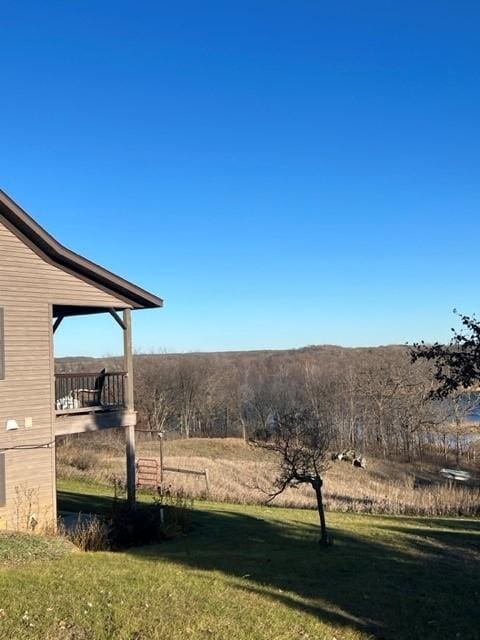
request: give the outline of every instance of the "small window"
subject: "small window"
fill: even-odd
[[[5,471],[5,454],[0,452],[0,507],[4,507],[6,503],[6,492]]]
[[[4,312],[3,308],[0,308],[0,380],[4,379],[5,375],[5,357],[4,336]]]

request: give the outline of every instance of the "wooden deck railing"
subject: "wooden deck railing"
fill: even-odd
[[[126,373],[122,372],[100,373],[59,373],[55,375],[55,409],[57,413],[64,414],[98,410],[105,410],[125,407],[125,379]]]

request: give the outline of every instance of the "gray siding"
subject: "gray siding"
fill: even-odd
[[[42,524],[55,517],[55,470],[54,447],[38,448],[54,441],[52,321],[51,304],[72,304],[106,307],[126,307],[124,302],[45,261],[4,226],[0,215],[0,306],[3,310],[4,340],[4,379],[0,379],[0,450],[5,450],[5,482],[6,506],[0,508],[0,528],[26,528],[31,514]],[[6,431],[6,421],[10,418],[18,422],[18,430]],[[25,418],[32,419],[32,427],[25,427]],[[20,445],[28,448],[14,449]]]
[[[2,307],[0,307],[0,380],[4,379],[4,320],[3,322],[4,315],[4,311]]]

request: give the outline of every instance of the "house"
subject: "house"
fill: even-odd
[[[114,427],[125,429],[128,498],[132,503],[135,499],[135,451],[134,430],[136,419],[133,395],[131,310],[162,307],[161,299],[62,246],[40,226],[5,193],[0,190],[0,528],[32,528],[56,522],[55,440],[58,436]],[[55,377],[53,338],[62,321],[67,322],[70,316],[109,313],[116,329],[123,332],[124,363],[122,372],[94,372],[90,374],[63,374]]]

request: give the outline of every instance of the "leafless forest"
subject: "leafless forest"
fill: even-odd
[[[477,408],[477,396],[473,394],[439,402],[429,398],[433,383],[431,370],[425,362],[411,363],[409,349],[404,346],[352,349],[330,346],[319,346],[296,350],[201,354],[155,354],[135,356],[135,385],[136,405],[139,415],[139,429],[165,432],[167,438],[241,437],[246,438],[267,429],[274,413],[298,406],[328,414],[333,435],[332,446],[337,451],[352,449],[368,457],[410,462],[427,461],[443,464],[460,464],[474,461],[478,442],[470,418]],[[98,371],[105,365],[109,371],[122,369],[122,359],[111,358],[103,359],[75,358],[57,360],[58,371]]]

